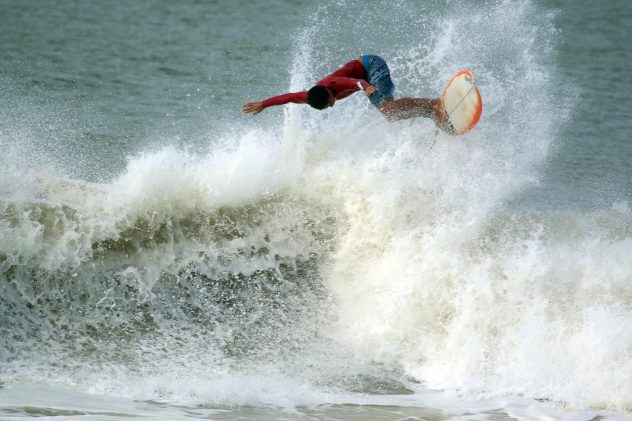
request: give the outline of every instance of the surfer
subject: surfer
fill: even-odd
[[[389,69],[384,59],[376,55],[364,55],[359,58],[350,61],[318,82],[308,91],[295,92],[287,93],[269,98],[259,102],[251,102],[244,105],[241,111],[255,115],[266,108],[291,103],[308,104],[314,108],[322,110],[333,106],[337,100],[343,99],[357,91],[363,90],[370,102],[390,120],[400,120],[418,117],[432,118],[438,126],[442,122],[444,113],[441,98],[428,99],[424,98],[406,98],[394,99],[393,95],[395,87],[391,79]]]

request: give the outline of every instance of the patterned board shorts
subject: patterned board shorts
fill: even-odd
[[[395,87],[391,79],[389,69],[385,61],[380,57],[376,55],[362,55],[362,62],[367,74],[368,82],[379,90],[369,96],[369,100],[378,110],[387,99],[392,99]]]

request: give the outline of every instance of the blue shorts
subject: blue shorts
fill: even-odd
[[[368,97],[372,104],[379,109],[387,99],[392,99],[395,87],[391,79],[389,69],[385,61],[380,57],[376,55],[362,55],[362,62],[364,66],[369,84],[374,86],[379,89]]]

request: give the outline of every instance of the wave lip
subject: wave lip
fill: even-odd
[[[475,69],[487,110],[477,128],[460,139],[443,136],[429,120],[388,124],[359,94],[318,115],[308,108],[286,107],[282,129],[242,129],[217,139],[207,154],[169,147],[130,158],[126,170],[111,182],[89,183],[44,173],[4,170],[1,191],[0,229],[0,336],[13,339],[0,345],[3,378],[71,385],[88,392],[196,405],[294,408],[325,403],[366,405],[356,394],[370,395],[369,402],[389,402],[380,393],[417,405],[428,388],[472,398],[500,400],[508,394],[576,407],[629,410],[632,333],[625,322],[630,319],[630,210],[623,203],[601,211],[557,213],[512,208],[508,203],[527,186],[534,185],[572,105],[556,102],[555,33],[551,16],[527,0],[466,7],[461,2],[423,5],[413,2],[379,5],[379,20],[403,23],[385,39],[393,46],[366,43],[376,33],[361,33],[348,46],[349,57],[370,47],[388,52],[401,92],[438,92],[456,67]],[[321,6],[298,43],[290,84],[293,90],[314,79],[340,55],[327,48],[341,17],[367,23],[376,11],[350,0]],[[529,414],[528,408],[499,404],[506,413]],[[380,31],[393,26],[357,25],[359,31]]]

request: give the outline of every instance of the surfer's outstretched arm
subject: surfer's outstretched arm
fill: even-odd
[[[366,75],[364,67],[361,61],[355,60],[351,60],[329,75],[317,82],[313,87],[308,90],[299,92],[291,92],[275,96],[264,100],[260,102],[252,102],[245,104],[242,108],[243,113],[256,115],[266,108],[273,106],[283,105],[289,103],[304,104],[308,104],[315,109],[322,110],[333,106],[336,101],[344,98],[359,90],[364,90],[367,96],[374,92],[377,88],[373,86],[365,79]]]
[[[254,115],[260,113],[264,109],[273,106],[283,105],[289,103],[294,103],[303,104],[308,102],[308,91],[302,91],[300,92],[291,92],[279,95],[257,102],[250,102],[242,106],[242,111],[247,114],[250,113]]]
[[[443,121],[443,107],[440,98],[427,99],[425,98],[401,98],[396,100],[390,99],[383,103],[380,110],[390,121],[394,121],[420,117],[430,118],[437,122]]]
[[[254,115],[258,114],[259,113],[263,110],[262,102],[251,102],[246,104],[242,107],[242,111],[247,114],[250,113]]]

